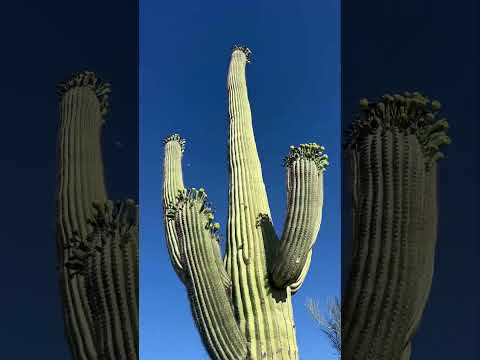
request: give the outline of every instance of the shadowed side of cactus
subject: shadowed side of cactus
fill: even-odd
[[[229,206],[226,255],[222,258],[217,233],[220,225],[214,221],[212,208],[203,189],[186,189],[183,183],[181,163],[185,142],[179,135],[175,134],[165,139],[163,198],[166,240],[173,267],[187,288],[194,319],[206,348],[212,359],[222,360],[235,359],[299,359],[291,301],[292,295],[301,287],[309,268],[313,246],[320,227],[323,198],[323,173],[328,161],[323,148],[315,144],[306,144],[291,148],[285,160],[287,179],[287,213],[283,234],[279,240],[272,225],[269,206],[253,132],[245,75],[246,64],[250,62],[251,50],[242,46],[235,46],[232,52],[228,76],[229,125]]]
[[[93,337],[98,359],[137,359],[138,339],[137,335],[138,323],[138,274],[137,209],[135,204],[131,199],[124,202],[94,203],[95,214],[89,222],[93,230],[84,240],[80,240],[73,244],[76,250],[67,263],[67,267],[73,270],[71,275],[83,277],[86,294],[93,323]]]
[[[370,102],[364,98],[360,103],[362,111],[351,127],[346,146],[346,156],[351,168],[353,196],[353,255],[350,273],[342,302],[342,359],[409,359],[412,338],[418,326],[430,292],[437,235],[437,160],[444,156],[438,149],[451,141],[446,133],[448,126],[446,119],[439,119],[440,104],[420,94],[407,92],[403,95],[385,95],[380,101]]]
[[[136,206],[133,201],[114,203],[108,201],[104,183],[100,136],[101,129],[108,107],[109,85],[102,82],[91,72],[85,71],[74,75],[70,80],[59,85],[61,123],[59,141],[59,185],[57,199],[57,238],[59,261],[59,273],[66,331],[73,359],[77,360],[116,359],[133,360],[138,358],[138,240]]]

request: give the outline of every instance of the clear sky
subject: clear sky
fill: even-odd
[[[324,216],[310,272],[300,292],[294,296],[294,310],[301,358],[307,360],[334,359],[333,350],[307,313],[305,303],[307,297],[317,298],[324,305],[327,297],[340,294],[340,6],[338,0],[312,1],[269,1],[215,2],[185,1],[163,2],[144,0],[140,2],[140,153],[141,255],[140,354],[143,360],[170,359],[208,359],[192,319],[186,292],[170,265],[164,239],[161,198],[163,150],[163,139],[176,131],[188,140],[184,159],[184,179],[187,186],[206,188],[224,232],[226,225],[228,186],[227,149],[227,110],[226,79],[231,47],[235,43],[245,44],[253,50],[253,63],[247,67],[247,82],[252,110],[255,135],[275,227],[280,234],[285,214],[285,173],[281,165],[290,145],[314,141],[325,146],[332,163],[325,175],[325,193]]]

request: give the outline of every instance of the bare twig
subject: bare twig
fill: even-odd
[[[335,351],[340,357],[341,353],[341,308],[339,299],[336,297],[327,301],[327,308],[326,315],[323,315],[320,309],[318,301],[308,298],[306,304],[307,309],[314,320],[320,327],[323,333],[326,335]]]

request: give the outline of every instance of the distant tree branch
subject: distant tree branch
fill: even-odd
[[[307,309],[314,321],[319,325],[321,330],[327,337],[338,356],[341,356],[341,308],[339,299],[336,297],[327,301],[327,306],[326,315],[322,314],[318,301],[308,298],[306,304]]]

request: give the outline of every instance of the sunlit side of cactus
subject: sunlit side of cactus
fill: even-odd
[[[282,237],[278,239],[272,226],[269,206],[253,132],[251,114],[246,85],[245,68],[250,61],[251,52],[247,47],[235,46],[232,53],[228,75],[229,125],[229,205],[226,255],[222,260],[217,234],[219,226],[214,220],[212,208],[203,189],[186,189],[183,184],[181,161],[185,142],[177,135],[170,136],[165,141],[163,198],[167,244],[174,269],[186,286],[191,304],[193,316],[207,350],[212,358],[218,360],[241,359],[298,359],[291,298],[303,283],[310,265],[312,249],[320,227],[323,198],[323,173],[328,161],[323,148],[315,144],[306,144],[291,148],[285,162],[287,177],[287,214]]]
[[[437,235],[437,160],[444,156],[438,149],[451,141],[446,133],[448,126],[446,119],[438,119],[440,107],[439,101],[432,101],[418,93],[406,93],[402,95],[385,95],[381,100],[373,102],[363,99],[360,103],[361,113],[351,127],[346,146],[347,159],[350,165],[350,179],[353,191],[353,257],[348,281],[342,300],[342,358],[350,360],[374,359],[379,360],[409,359],[412,339],[420,322],[429,294],[431,285]]]
[[[57,238],[59,261],[59,273],[66,331],[73,359],[78,360],[131,360],[138,359],[138,248],[137,207],[131,200],[115,204],[108,201],[104,183],[101,150],[100,133],[108,107],[109,85],[102,82],[91,72],[85,71],[74,75],[69,81],[59,84],[60,108],[59,165],[59,185],[57,199]]]

